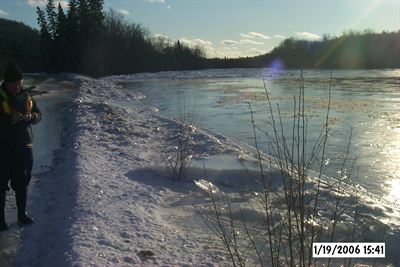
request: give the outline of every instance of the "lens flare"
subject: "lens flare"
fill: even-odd
[[[274,59],[265,70],[264,76],[269,77],[267,78],[272,78],[278,76],[280,73],[284,68],[284,63],[283,61],[279,59]]]

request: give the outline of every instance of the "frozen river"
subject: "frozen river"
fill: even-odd
[[[262,130],[267,130],[270,119],[263,82],[264,78],[273,105],[279,104],[286,136],[290,140],[293,111],[293,96],[299,93],[300,70],[275,71],[268,69],[232,70],[213,70],[186,72],[167,72],[149,76],[137,75],[138,82],[127,84],[127,87],[141,92],[145,95],[144,102],[159,109],[161,113],[178,118],[184,111],[193,120],[203,127],[236,139],[254,147],[253,129],[251,123],[248,103],[250,102],[254,111],[256,126]],[[329,122],[331,130],[328,146],[328,154],[330,161],[334,158],[343,158],[346,153],[351,129],[352,133],[349,157],[357,159],[355,165],[359,168],[358,178],[353,175],[353,182],[362,185],[367,191],[392,201],[400,202],[400,70],[339,70],[332,73],[330,117]],[[325,120],[330,79],[330,71],[305,70],[304,74],[305,84],[305,112],[308,122],[308,145],[307,152],[311,153],[314,142],[321,130]],[[265,153],[272,154],[266,146],[261,132],[258,140]],[[328,174],[335,177],[338,166],[333,166]]]
[[[348,176],[350,186],[344,189],[346,196],[340,202],[346,202],[356,195],[361,197],[359,211],[365,216],[361,223],[367,227],[358,227],[361,241],[385,241],[387,245],[387,259],[398,261],[397,249],[400,244],[400,171],[400,70],[344,70],[328,71],[306,70],[304,74],[304,112],[307,123],[305,153],[308,158],[313,152],[313,147],[325,124],[329,95],[331,91],[329,118],[329,136],[324,164],[329,167],[324,173],[334,182]],[[195,123],[200,126],[253,147],[255,146],[249,103],[253,109],[259,147],[266,154],[277,157],[276,151],[270,149],[270,141],[264,132],[274,133],[271,127],[271,118],[266,95],[267,89],[277,121],[279,124],[277,105],[282,119],[282,131],[290,148],[293,137],[293,120],[294,96],[299,96],[300,82],[300,70],[247,69],[166,72],[154,74],[143,74],[116,77],[127,89],[142,93],[144,103],[159,110],[161,114]],[[193,196],[183,197],[176,209],[168,208],[165,212],[165,217],[184,228],[201,229],[201,224],[190,216],[182,212],[183,208],[190,212],[194,202],[202,201]],[[215,168],[227,172],[226,179],[234,174],[229,172],[240,167],[227,157],[218,158],[210,157],[206,163],[207,167]],[[348,206],[345,218],[352,218],[357,211]],[[327,207],[336,200],[333,194],[323,201]],[[262,221],[258,216],[249,215],[246,219]],[[318,173],[319,164],[309,166]],[[343,167],[342,163],[344,158],[349,158]],[[242,206],[249,206],[248,202],[243,202]],[[170,199],[174,203],[175,195]]]

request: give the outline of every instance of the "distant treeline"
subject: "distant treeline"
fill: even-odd
[[[233,59],[223,58],[207,59],[201,47],[189,47],[182,44],[178,41],[174,42],[162,37],[152,37],[149,31],[138,24],[127,22],[122,15],[112,10],[103,12],[103,0],[69,0],[69,9],[65,12],[59,3],[57,8],[53,0],[49,0],[45,9],[37,8],[39,32],[22,23],[0,19],[0,72],[8,60],[15,60],[24,71],[73,72],[99,76],[114,74],[122,74],[168,70],[180,70],[214,68],[251,68],[268,67],[276,63],[286,68],[400,68],[400,32],[389,32],[375,33],[371,31],[357,32],[348,32],[339,37],[324,36],[322,40],[314,41],[299,40],[291,38],[285,40],[268,54],[254,57],[246,57]]]
[[[13,60],[25,71],[29,72],[41,70],[40,65],[40,36],[39,32],[22,23],[8,20],[0,18],[0,77],[3,75],[5,66],[8,60]]]
[[[352,31],[345,32],[341,37],[334,37],[324,36],[320,41],[312,41],[298,40],[291,38],[285,40],[268,54],[253,58],[252,61],[255,65],[278,60],[287,68],[336,68],[361,69],[384,68],[400,68],[400,30],[397,32],[389,32],[375,33],[369,29],[361,33]]]

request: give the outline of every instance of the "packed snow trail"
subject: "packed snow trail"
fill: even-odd
[[[140,103],[134,94],[122,91],[112,83],[79,76],[68,77],[80,84],[78,94],[69,107],[62,140],[62,148],[58,153],[54,169],[39,177],[30,196],[29,210],[35,218],[35,223],[22,231],[23,242],[15,258],[15,266],[95,266],[172,265],[179,264],[210,265],[228,263],[225,253],[219,243],[209,236],[195,236],[189,231],[183,231],[169,224],[162,218],[160,210],[165,196],[184,189],[184,185],[168,180],[158,171],[164,164],[162,153],[163,142],[172,122],[157,116],[156,112]],[[213,143],[218,147],[218,143],[210,137],[207,141]],[[130,108],[120,106],[124,102],[129,102]]]
[[[51,77],[40,74],[26,74],[24,81],[26,87],[35,86],[35,90],[33,90],[33,94],[42,112],[46,115],[39,124],[33,125],[34,137],[34,152],[33,181],[41,174],[48,171],[52,168],[52,164],[54,157],[54,152],[60,148],[60,140],[62,127],[66,112],[66,107],[74,97],[76,92],[76,84],[56,75]],[[16,217],[16,209],[14,191],[7,192],[6,211],[6,219],[10,227],[9,231],[0,232],[0,266],[12,266],[13,259],[15,255],[15,252],[21,242],[21,228],[17,226]],[[33,186],[27,188],[31,191]]]

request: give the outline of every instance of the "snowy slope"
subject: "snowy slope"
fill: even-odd
[[[137,99],[142,96],[122,91],[110,82],[74,76],[74,80],[80,85],[79,92],[69,109],[62,144],[63,148],[57,154],[56,165],[53,170],[39,177],[30,196],[29,209],[36,220],[34,224],[23,230],[23,242],[17,253],[15,260],[16,266],[89,266],[176,265],[189,264],[209,266],[228,264],[227,257],[217,241],[209,236],[195,234],[191,231],[171,225],[162,217],[164,198],[169,198],[193,188],[192,183],[179,183],[168,180],[162,170],[164,165],[162,150],[165,138],[170,132],[174,122],[158,115],[155,110],[142,105]],[[199,140],[208,146],[213,154],[224,151],[221,141],[204,133]]]

